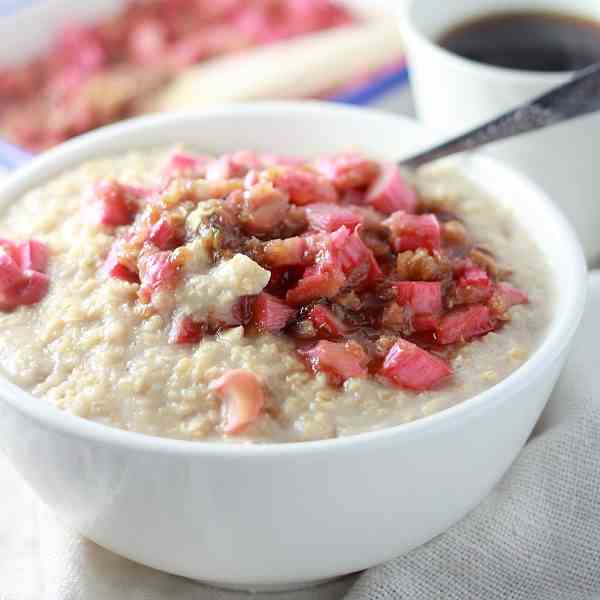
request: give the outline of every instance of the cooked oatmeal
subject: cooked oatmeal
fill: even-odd
[[[539,250],[508,213],[451,168],[430,169],[411,181],[394,167],[352,153],[308,161],[242,152],[217,158],[173,149],[95,160],[18,199],[0,219],[0,369],[19,386],[69,412],[111,426],[154,435],[191,440],[290,442],[344,436],[403,423],[443,410],[490,387],[518,368],[538,345],[551,316],[553,295],[548,269]]]

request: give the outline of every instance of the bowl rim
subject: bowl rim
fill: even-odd
[[[572,285],[557,291],[557,297],[565,306],[561,312],[556,311],[539,346],[524,363],[507,377],[488,389],[449,408],[407,423],[342,437],[317,441],[265,443],[179,440],[123,430],[82,418],[57,408],[23,390],[0,374],[0,401],[9,403],[13,409],[38,423],[42,428],[56,430],[63,435],[137,451],[192,456],[214,456],[226,459],[243,456],[261,458],[285,457],[289,455],[307,455],[361,447],[365,444],[385,443],[398,436],[408,437],[454,427],[460,420],[475,416],[526,386],[530,378],[556,361],[568,346],[583,314],[587,288],[587,269],[582,249],[570,224],[546,194],[529,179],[498,161],[481,155],[473,155],[468,159],[513,179],[532,191],[534,197],[562,233],[561,248],[572,260]],[[47,181],[53,179],[63,163],[70,165],[84,150],[100,146],[112,137],[135,139],[135,132],[161,126],[193,120],[234,116],[238,119],[275,115],[296,119],[313,114],[339,116],[344,114],[355,119],[385,119],[398,122],[430,136],[430,131],[412,119],[379,111],[315,101],[296,102],[262,102],[227,105],[195,112],[142,117],[101,128],[64,143],[37,157],[29,164],[10,175],[0,185],[0,208],[3,204],[2,197],[15,194],[17,189],[24,186],[29,189],[40,184],[26,184],[48,171],[41,179]],[[149,145],[132,142],[131,150]],[[556,269],[550,265],[550,273],[555,275]],[[96,151],[97,156],[106,155],[101,151]]]

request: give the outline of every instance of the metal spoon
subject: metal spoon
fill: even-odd
[[[578,72],[569,82],[554,88],[549,92],[494,119],[465,133],[403,160],[399,164],[406,167],[415,168],[437,159],[457,153],[471,150],[490,143],[560,123],[596,111],[600,109],[600,62]]]

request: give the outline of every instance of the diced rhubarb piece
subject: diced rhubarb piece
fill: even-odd
[[[292,237],[282,240],[272,240],[266,243],[263,248],[263,262],[271,268],[289,266],[295,266],[303,264],[306,247],[306,240],[300,237]]]
[[[211,159],[207,156],[197,156],[178,152],[172,155],[165,170],[165,175],[170,176],[176,174],[186,174],[195,175],[203,172],[205,166]]]
[[[490,311],[487,306],[477,304],[456,309],[443,316],[438,325],[436,331],[438,343],[445,345],[460,342],[466,342],[476,337],[481,336],[495,329],[495,325],[491,317]]]
[[[282,330],[297,312],[283,301],[267,293],[263,292],[256,297],[254,304],[253,322],[260,331],[276,332]]]
[[[332,232],[343,226],[353,229],[362,222],[362,217],[351,210],[332,203],[316,203],[309,205],[306,209],[306,215],[310,226],[314,229]]]
[[[494,289],[493,283],[490,278],[487,272],[483,268],[472,266],[474,267],[467,267],[459,278],[457,283],[456,294],[458,300],[466,304],[475,304],[485,302],[492,296]]]
[[[172,253],[167,251],[162,251],[142,258],[139,262],[139,270],[141,283],[141,287],[139,293],[141,298],[146,301],[149,301],[154,291],[162,287],[174,287],[178,274],[178,267],[172,260]]]
[[[192,316],[187,315],[177,318],[173,324],[169,336],[169,343],[174,344],[193,344],[198,343],[202,340],[204,332],[204,324],[193,320]]]
[[[138,274],[130,269],[124,264],[120,262],[117,252],[113,248],[109,254],[104,264],[104,270],[110,277],[133,283],[138,283],[140,282]]]
[[[442,309],[442,291],[440,282],[422,282],[402,281],[393,285],[396,291],[398,303],[402,306],[409,305],[415,315],[426,315],[430,314],[434,315],[440,313]]]
[[[284,220],[289,208],[288,196],[276,189],[269,184],[257,184],[250,189],[245,191],[243,195],[244,201],[244,207],[240,216],[245,229],[251,233],[266,233],[272,230]]]
[[[342,271],[331,265],[316,265],[306,269],[302,277],[298,282],[296,286],[288,291],[286,297],[287,302],[293,305],[296,305],[324,298],[332,298],[340,291],[346,279]]]
[[[338,190],[346,190],[352,188],[360,188],[369,186],[379,174],[379,165],[375,162],[353,153],[346,153],[332,157],[319,159],[315,166],[318,171],[334,184]]]
[[[182,240],[181,236],[177,229],[167,217],[163,215],[151,228],[149,234],[148,239],[161,250],[171,250],[177,247],[181,244]]]
[[[366,367],[368,359],[363,349],[357,344],[353,342],[339,343],[324,340],[320,340],[315,347],[305,352],[305,356],[307,357],[312,368],[316,372],[324,372],[332,375],[337,379],[345,380],[352,377],[359,378],[365,378],[368,374]]]
[[[423,391],[428,390],[439,384],[453,373],[447,362],[412,343],[402,339],[397,341],[387,354],[380,372],[385,377],[395,385],[417,391]]]
[[[332,246],[336,252],[343,272],[350,280],[353,287],[358,287],[364,283],[371,284],[382,278],[382,272],[373,253],[364,243],[356,231],[350,233],[346,227],[342,227],[331,234]]]
[[[223,401],[223,413],[225,418],[224,429],[225,434],[234,434],[238,433],[258,418],[265,404],[265,396],[262,383],[254,373],[241,369],[227,371],[221,378],[210,383],[209,388],[217,393]]]
[[[130,224],[133,220],[135,210],[132,195],[128,189],[117,182],[109,180],[104,180],[97,183],[94,189],[94,193],[97,202],[93,208],[94,221],[99,224],[113,227]]]
[[[423,332],[431,332],[436,330],[439,324],[440,316],[432,314],[417,314],[412,316],[412,327],[414,331],[418,333]]]
[[[4,253],[9,255],[15,262],[19,263],[20,260],[18,248],[18,245],[12,241],[7,239],[0,238],[0,254]]]
[[[391,214],[397,211],[403,211],[407,213],[414,213],[417,203],[417,196],[415,191],[407,182],[396,165],[390,164],[384,166],[379,176],[371,185],[366,195],[366,202],[382,213]]]
[[[9,254],[2,253],[0,256],[0,292],[6,292],[23,283],[25,279],[23,272],[15,260]]]
[[[363,206],[366,204],[365,191],[354,188],[344,191],[339,200],[340,204],[344,205],[348,205]]]
[[[394,248],[397,252],[401,252],[409,250],[415,250],[419,248],[424,248],[431,251],[440,249],[441,243],[441,235],[439,223],[435,215],[431,214],[418,215],[408,214],[402,211],[398,211],[391,215],[384,223],[391,228],[391,241]]]
[[[148,19],[139,23],[130,31],[128,40],[129,52],[133,61],[139,64],[147,65],[159,64],[167,48],[167,42],[168,33],[166,25],[162,23],[157,19]]]
[[[287,193],[292,203],[298,205],[304,205],[316,203],[335,203],[338,199],[338,194],[332,183],[322,176],[318,174],[304,169],[289,167],[290,168],[282,168],[274,177],[273,183],[275,187]]]
[[[318,333],[325,333],[326,335],[338,338],[348,334],[348,329],[342,321],[334,315],[332,311],[322,304],[319,304],[314,306],[309,314],[309,318],[313,324]]]
[[[215,180],[235,178],[241,178],[245,176],[250,169],[258,170],[262,168],[262,163],[257,155],[248,151],[241,151],[234,154],[224,155],[207,163],[206,168],[206,178],[210,180]]]
[[[496,290],[502,297],[507,308],[517,305],[525,304],[529,304],[529,299],[526,293],[505,282],[501,282],[496,286]]]
[[[49,255],[48,247],[44,243],[34,240],[29,241],[18,244],[19,263],[22,270],[32,270],[44,273],[48,265]]]
[[[48,294],[50,280],[48,276],[38,271],[24,271],[25,282],[19,285],[15,291],[19,305],[26,306],[36,304],[42,300]]]

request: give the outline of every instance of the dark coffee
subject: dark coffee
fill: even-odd
[[[440,45],[452,52],[468,59],[501,67],[526,70],[551,72],[576,70],[600,61],[600,21],[565,14],[546,12],[511,12],[491,15],[466,22],[452,29],[443,35],[439,41]]]

